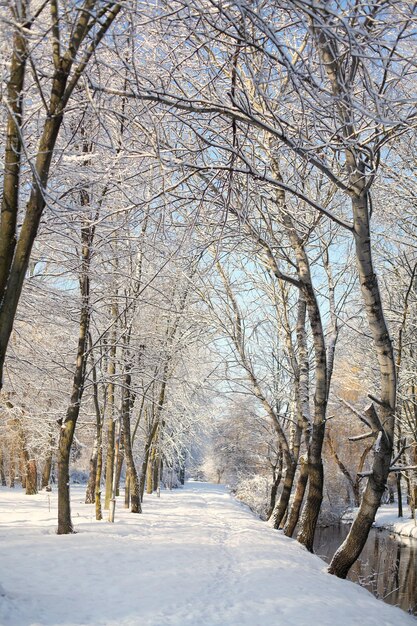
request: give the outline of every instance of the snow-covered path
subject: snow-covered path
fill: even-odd
[[[222,487],[201,483],[189,483],[185,489],[162,493],[162,498],[147,497],[142,516],[130,514],[117,505],[117,523],[96,522],[93,517],[93,507],[82,503],[83,490],[73,489],[73,517],[78,534],[58,537],[55,533],[55,514],[56,494],[52,494],[51,513],[48,509],[48,497],[44,493],[30,497],[4,488],[0,489],[0,582],[3,592],[0,598],[0,625],[5,626],[276,626],[385,626],[416,625],[414,618],[377,600],[366,591],[349,582],[326,575],[324,562],[307,553],[295,542],[274,531],[251,514],[248,509],[234,500]]]

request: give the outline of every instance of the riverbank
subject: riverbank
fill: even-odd
[[[415,626],[415,619],[399,609],[385,604],[357,585],[329,575],[322,560],[306,551],[296,542],[275,531],[252,515],[247,507],[237,502],[220,486],[201,483],[188,483],[187,488],[145,498],[143,515],[134,515],[123,509],[123,502],[119,500],[114,524],[94,520],[94,506],[83,504],[84,488],[72,488],[72,509],[77,535],[56,536],[56,493],[25,496],[21,490],[0,489],[0,560],[2,564],[0,614],[0,623],[4,626],[257,626],[309,626],[313,624],[351,626]]]
[[[417,539],[417,525],[415,520],[411,519],[411,513],[408,506],[403,507],[405,514],[403,518],[398,518],[398,509],[396,504],[389,505],[382,505],[378,511],[375,522],[375,527],[384,528],[399,535]]]
[[[402,536],[417,539],[417,522],[411,518],[411,512],[409,506],[404,503],[404,516],[401,518],[398,517],[398,507],[396,503],[382,505],[378,510],[374,524],[375,527],[385,529]],[[348,523],[352,522],[356,515],[358,509],[353,509],[343,515],[342,520],[344,523]]]

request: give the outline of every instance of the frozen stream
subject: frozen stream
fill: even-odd
[[[348,578],[355,582],[359,582],[376,596],[391,604],[417,615],[417,539],[399,536],[388,531],[375,528],[371,531],[364,549],[359,559],[352,568]],[[345,524],[340,525],[318,528],[316,532],[315,545],[315,552],[328,563],[338,547],[344,540],[349,530],[349,525]]]

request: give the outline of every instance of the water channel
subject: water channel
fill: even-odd
[[[399,606],[404,610],[417,616],[417,540],[393,534],[386,530],[372,529],[364,549],[360,557],[351,569],[348,578],[353,581],[360,584],[370,591],[377,597],[392,605]],[[340,525],[316,528],[314,552],[328,563],[334,553],[345,538],[350,528],[349,524],[340,524]]]

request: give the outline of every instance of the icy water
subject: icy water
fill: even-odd
[[[370,591],[377,597],[390,604],[400,607],[404,610],[417,616],[417,540],[393,534],[386,530],[372,529],[364,549],[359,559],[352,568],[348,577],[352,581],[359,583]],[[314,549],[316,554],[328,562],[331,558],[348,533],[350,527],[347,523],[334,526],[317,528]]]

